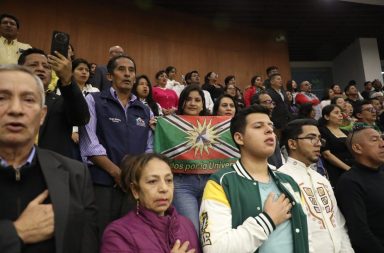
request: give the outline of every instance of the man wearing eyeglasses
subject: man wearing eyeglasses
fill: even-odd
[[[380,129],[376,124],[377,115],[376,110],[373,106],[370,101],[366,100],[364,100],[359,104],[355,105],[353,115],[357,118],[357,122],[354,124],[358,123],[359,124],[363,123],[369,126],[371,126],[375,129],[379,131],[380,131]]]
[[[318,160],[320,156],[320,148],[325,144],[325,140],[322,139],[315,120],[309,119],[298,119],[288,123],[287,127],[282,131],[281,142],[287,149],[289,156],[287,162],[278,171],[289,175],[294,179],[301,189],[303,199],[306,206],[309,237],[310,252],[323,253],[333,252],[338,253],[354,252],[351,245],[345,226],[345,220],[337,205],[333,190],[328,180],[313,169],[311,168]]]
[[[347,145],[355,159],[356,163],[352,166],[352,168],[341,176],[338,182],[336,190],[336,196],[340,207],[345,217],[350,238],[353,247],[356,253],[364,253],[369,252],[384,253],[384,172],[382,168],[384,164],[384,142],[380,133],[371,127],[362,125],[356,125],[347,139]]]

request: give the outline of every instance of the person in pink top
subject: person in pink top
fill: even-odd
[[[163,70],[158,71],[155,76],[156,80],[156,85],[153,89],[153,99],[162,107],[163,113],[164,115],[168,115],[172,114],[176,111],[178,104],[178,98],[177,93],[173,90],[166,88],[167,80],[167,75],[165,71]]]

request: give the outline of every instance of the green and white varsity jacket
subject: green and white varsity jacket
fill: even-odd
[[[200,231],[203,250],[206,253],[258,252],[258,248],[266,241],[275,228],[275,225],[271,219],[263,210],[263,204],[261,200],[258,182],[253,179],[243,167],[238,160],[232,167],[221,170],[211,176],[206,185],[203,196],[200,212]],[[307,224],[306,215],[302,209],[300,188],[291,177],[285,174],[269,169],[269,173],[279,189],[283,193],[288,197],[292,205],[291,213],[292,215],[291,219],[293,244],[295,253],[309,253]]]

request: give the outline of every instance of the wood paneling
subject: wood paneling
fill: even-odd
[[[251,77],[257,73],[265,76],[265,67],[272,65],[279,66],[284,79],[288,80],[291,74],[289,65],[288,50],[286,43],[275,43],[272,31],[250,30],[226,24],[221,26],[209,20],[204,20],[178,13],[173,13],[165,9],[155,8],[141,9],[132,4],[119,1],[86,0],[82,1],[38,1],[2,0],[0,4],[0,11],[16,15],[21,20],[21,26],[19,40],[30,44],[35,47],[49,51],[52,30],[59,30],[68,32],[71,37],[71,42],[75,48],[77,57],[81,57],[100,64],[105,64],[108,59],[108,50],[110,46],[121,45],[129,55],[133,57],[137,64],[137,72],[147,74],[153,81],[155,72],[169,65],[177,66],[179,76],[195,69],[199,71],[202,79],[207,72],[214,71],[219,74],[219,80],[222,84],[226,75],[236,75],[238,86],[243,87],[249,85]]]

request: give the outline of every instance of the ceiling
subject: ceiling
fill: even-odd
[[[281,33],[280,39],[287,41],[289,49],[291,61],[331,61],[345,48],[357,38],[377,37],[381,59],[384,59],[384,6],[354,3],[349,1],[368,1],[366,0],[242,0],[135,0],[136,4],[143,8],[157,6],[172,11],[191,14],[211,20],[214,25],[223,26],[241,26],[258,29],[270,29]],[[368,0],[372,3],[384,1]]]

